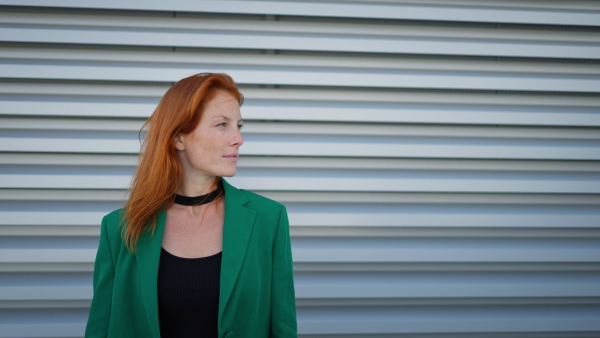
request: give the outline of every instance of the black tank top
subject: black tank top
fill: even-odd
[[[161,338],[186,338],[190,337],[199,338],[216,338],[218,334],[218,314],[220,283],[221,253],[206,257],[198,258],[182,258],[171,254],[162,248],[158,274],[158,303]]]

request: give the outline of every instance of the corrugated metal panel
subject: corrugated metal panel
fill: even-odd
[[[122,205],[138,151],[137,130],[173,81],[200,71],[227,71],[239,82],[247,99],[242,111],[247,121],[240,168],[232,183],[283,202],[289,209],[295,262],[299,329],[301,337],[600,337],[600,30],[600,3],[587,1],[552,2],[524,1],[483,2],[467,0],[290,2],[286,1],[122,2],[0,0],[0,277],[0,337],[82,337],[91,295],[91,275],[101,215]]]

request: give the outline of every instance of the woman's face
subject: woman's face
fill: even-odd
[[[211,179],[217,176],[231,177],[236,174],[239,147],[244,143],[240,132],[242,121],[239,104],[235,97],[224,91],[218,91],[214,98],[206,103],[203,114],[198,125],[191,133],[178,135],[175,140],[175,145],[183,171],[184,179]]]

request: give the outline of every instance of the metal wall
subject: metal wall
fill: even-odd
[[[148,1],[0,0],[0,337],[82,337],[92,294],[91,279],[101,216],[122,205],[139,148],[137,131],[168,87],[182,77],[203,71],[228,72],[238,81],[247,99],[242,111],[247,122],[238,173],[231,183],[285,203],[290,213],[300,333],[302,337],[600,337],[600,3],[596,1],[339,1],[313,2],[263,1]]]

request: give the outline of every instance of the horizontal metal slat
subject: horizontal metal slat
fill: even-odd
[[[542,110],[512,108],[456,107],[423,107],[407,105],[385,106],[374,105],[367,107],[359,105],[335,106],[315,103],[309,106],[285,102],[262,102],[250,99],[245,101],[241,111],[245,120],[263,120],[339,122],[355,122],[378,123],[384,122],[403,123],[462,124],[487,124],[569,126],[596,127],[600,126],[600,114],[587,109],[565,108]],[[96,117],[110,118],[148,118],[156,107],[156,103],[79,102],[65,101],[61,102],[38,100],[0,100],[0,115],[33,116]]]
[[[1,0],[0,5],[44,7],[131,10],[195,12],[278,15],[355,18],[409,20],[446,21],[471,22],[491,22],[560,25],[581,25],[598,26],[598,21],[599,14],[591,10],[583,11],[574,10],[570,11],[563,10],[559,12],[540,8],[524,10],[517,8],[503,8],[501,3],[492,8],[487,8],[485,3],[468,6],[453,6],[446,3],[442,6],[429,4],[424,6],[409,4],[340,3],[332,2],[310,3],[292,2],[244,1],[229,1],[225,3],[218,1],[206,1],[195,3],[178,0],[173,1],[168,4],[127,2],[111,0],[106,1],[101,4],[83,3],[71,0],[49,3],[38,0]],[[580,9],[574,5],[575,9]]]
[[[574,333],[598,330],[598,325],[593,322],[595,312],[589,312],[590,308],[583,306],[571,306],[563,309],[558,309],[554,307],[543,310],[539,316],[532,316],[540,307],[509,307],[503,310],[496,311],[479,307],[465,309],[451,308],[439,310],[428,307],[421,309],[391,309],[385,312],[373,307],[364,308],[360,307],[348,311],[338,308],[305,308],[299,308],[298,317],[299,331],[300,335],[321,334],[356,334],[367,333],[371,338],[374,334],[393,333],[459,333],[463,334],[474,333],[479,334],[493,332],[501,332],[505,334],[524,332],[530,332],[532,327],[540,332],[555,331],[563,333]],[[27,309],[30,319],[26,322],[14,322],[14,316],[7,317],[7,321],[0,322],[0,331],[3,337],[38,337],[40,332],[44,332],[45,336],[80,337],[83,333],[85,326],[85,311],[78,309],[62,309],[51,312],[47,310],[38,310],[34,311]],[[340,310],[346,318],[334,315]],[[450,317],[453,321],[445,321],[438,318]],[[321,318],[332,318],[326,321]]]
[[[457,55],[545,58],[585,59],[600,59],[600,46],[569,43],[539,43],[535,46],[521,43],[448,40],[444,41],[406,38],[367,38],[347,37],[341,41],[338,37],[321,35],[303,37],[272,33],[253,34],[252,39],[247,39],[247,34],[222,32],[211,33],[207,32],[187,32],[183,33],[159,32],[152,30],[130,32],[126,31],[112,32],[108,30],[82,31],[54,28],[20,28],[0,27],[0,40],[5,42],[71,44],[91,44],[121,46],[152,46],[161,47],[168,46],[202,48],[254,49],[332,52],[410,54]]]
[[[406,309],[399,310],[395,309],[380,310],[372,307],[348,309],[344,308],[305,309],[299,309],[298,318],[299,332],[306,334],[366,334],[370,335],[379,334],[428,334],[474,333],[479,336],[491,333],[550,332],[558,332],[599,331],[600,327],[597,323],[597,313],[585,307],[579,309],[569,308],[540,310],[540,308],[510,308],[501,310],[491,309],[473,309],[469,311],[459,311],[453,308],[435,311],[435,309],[427,308],[418,311]]]
[[[377,303],[377,299],[387,299],[400,298],[404,299],[467,298],[513,298],[518,304],[518,297],[546,297],[555,299],[560,304],[559,298],[568,297],[598,297],[600,293],[597,283],[580,281],[574,282],[559,282],[547,283],[533,280],[525,282],[511,280],[507,281],[500,280],[496,283],[483,282],[464,276],[461,281],[443,283],[429,279],[411,282],[409,276],[395,283],[387,277],[387,282],[375,281],[370,282],[354,281],[349,282],[330,280],[325,285],[323,279],[305,280],[300,276],[295,277],[296,296],[299,300],[310,299],[322,299],[325,304],[329,299],[333,305],[338,299],[371,299],[371,303]],[[81,285],[55,285],[49,286],[45,284],[17,286],[0,286],[0,302],[19,302],[26,303],[32,301],[91,300],[93,292],[90,274],[90,281]],[[555,276],[546,276],[546,278],[561,279]],[[511,304],[508,300],[504,305]]]
[[[242,153],[238,165],[241,174],[246,168],[283,169],[322,169],[345,170],[363,169],[368,170],[402,170],[439,171],[524,172],[600,173],[600,161],[585,161],[575,162],[571,161],[501,160],[475,159],[419,159],[409,158],[405,159],[389,158],[341,158],[308,156],[304,157],[266,157],[246,155]],[[29,172],[34,172],[36,167],[44,166],[48,168],[68,166],[73,166],[82,170],[89,167],[103,168],[107,167],[126,168],[133,172],[138,163],[138,154],[87,154],[65,153],[9,153],[3,152],[0,157],[0,164],[8,166],[21,166]]]
[[[84,286],[71,285],[57,286],[38,285],[32,286],[0,286],[0,301],[21,301],[25,302],[29,300],[57,301],[64,300],[82,300],[91,301],[93,293],[92,286],[91,288],[92,282],[91,280]]]
[[[354,281],[342,282],[327,280],[326,285],[323,280],[315,279],[312,283],[296,276],[295,287],[298,300],[309,299],[323,299],[325,304],[330,299],[370,299],[372,304],[376,304],[378,299],[390,299],[394,298],[409,299],[415,298],[424,299],[442,298],[439,302],[443,303],[443,298],[451,298],[447,305],[452,305],[457,298],[483,298],[490,297],[494,299],[502,298],[537,297],[559,298],[564,297],[598,297],[600,293],[598,285],[594,281],[583,282],[550,284],[535,281],[523,282],[508,280],[499,281],[495,283],[484,283],[471,280],[466,276],[461,282],[436,282],[432,280],[425,280],[416,282],[402,281],[396,283],[378,282],[358,282]],[[547,278],[554,278],[557,276],[547,276]]]
[[[551,93],[529,92],[523,93],[519,92],[453,91],[426,91],[416,90],[349,88],[271,87],[258,87],[241,83],[239,87],[247,99],[254,100],[277,102],[287,101],[308,103],[313,102],[324,102],[374,104],[388,103],[393,104],[446,105],[508,107],[514,108],[519,107],[545,109],[558,107],[563,108],[587,109],[591,112],[597,111],[600,101],[600,96],[585,94]],[[152,83],[134,82],[123,83],[119,82],[51,81],[29,81],[22,79],[17,80],[3,79],[0,83],[0,92],[6,98],[39,96],[59,102],[72,96],[75,101],[84,102],[90,100],[95,102],[110,99],[121,102],[133,99],[138,101],[149,100],[157,103],[173,82]],[[42,53],[37,53],[36,57]]]
[[[54,323],[47,322],[36,322],[33,319],[32,322],[11,324],[0,323],[0,337],[5,338],[13,338],[17,337],[21,338],[40,337],[66,337],[70,338],[83,337],[85,331],[86,321],[84,320],[80,320],[76,323],[66,323],[58,321]]]
[[[26,273],[35,272],[57,272],[61,273],[76,272],[82,272],[93,273],[93,268],[94,264],[91,262],[86,263],[50,262],[52,263],[45,262],[40,263],[0,263],[0,272],[13,273],[28,272]],[[84,304],[84,306],[79,305],[75,307],[87,308],[90,304]],[[3,304],[0,304],[0,309],[4,308]],[[77,302],[72,300],[66,303]],[[59,301],[56,305],[61,305]],[[11,306],[5,306],[9,308]]]
[[[403,272],[407,273],[414,272],[455,272],[459,273],[472,272],[547,272],[556,273],[585,272],[595,272],[600,271],[600,263],[591,263],[557,262],[543,263],[535,262],[531,263],[523,262],[518,263],[514,262],[510,263],[506,262],[486,262],[482,263],[470,262],[459,262],[447,263],[449,262],[427,263],[385,262],[351,263],[336,262],[330,263],[324,262],[318,263],[297,262],[293,265],[298,274],[306,272],[309,273],[324,273],[347,272],[361,273],[368,274],[374,272]],[[597,301],[593,297],[591,301]]]
[[[32,301],[0,301],[0,309],[48,309],[52,308],[56,309],[71,308],[80,308],[82,309],[89,308],[90,304],[90,300],[51,300],[47,301],[41,300],[34,300]]]
[[[320,227],[324,226],[340,228],[365,227],[432,227],[485,228],[489,227],[530,228],[598,228],[598,213],[587,212],[583,214],[540,212],[525,214],[510,211],[502,212],[471,213],[467,212],[458,213],[451,210],[444,212],[439,210],[434,214],[429,214],[409,212],[389,212],[385,214],[377,214],[362,212],[322,212],[296,211],[290,207],[289,214],[290,224],[294,226],[311,227]],[[109,209],[102,211],[93,212],[65,211],[30,211],[25,214],[21,212],[0,211],[0,225],[56,225],[60,226],[69,225],[99,225],[103,216],[114,209]]]
[[[329,137],[355,137],[359,140],[369,138],[383,142],[388,139],[392,144],[395,139],[386,137],[404,138],[408,137],[440,139],[449,138],[460,140],[476,139],[478,143],[488,139],[509,139],[517,141],[533,140],[558,141],[592,141],[600,140],[600,128],[594,128],[539,126],[493,126],[439,125],[366,123],[362,124],[350,123],[323,123],[308,121],[258,121],[245,118],[243,132],[244,138],[255,139],[285,135],[294,142],[299,137],[309,136],[316,140],[325,140]],[[124,119],[112,120],[96,118],[84,118],[4,117],[0,116],[0,135],[5,136],[31,137],[60,135],[66,138],[79,138],[88,135],[95,139],[104,134],[108,138],[134,139],[139,138],[139,131],[143,124],[144,119]]]
[[[456,158],[479,159],[526,159],[549,160],[600,160],[600,155],[593,144],[571,145],[509,145],[497,144],[481,145],[415,144],[411,142],[391,144],[381,144],[333,142],[276,142],[246,141],[243,153],[256,156],[323,156],[346,157],[352,156],[361,157],[396,158]],[[98,140],[82,139],[78,140],[53,138],[14,138],[0,137],[0,151],[6,152],[67,153],[101,153],[134,154],[139,152],[139,142],[135,140]]]
[[[358,69],[344,69],[332,70],[328,69],[306,68],[301,69],[285,68],[222,66],[210,64],[202,64],[177,67],[173,65],[115,64],[74,64],[68,65],[37,62],[26,64],[17,60],[3,60],[0,64],[0,70],[5,78],[59,80],[173,82],[200,71],[226,73],[235,78],[238,83],[245,84],[274,85],[392,88],[439,89],[466,90],[497,90],[596,93],[600,92],[600,77],[592,75],[544,75],[524,74],[478,73],[460,73],[421,71],[366,71]]]
[[[430,248],[414,249],[394,249],[390,248],[382,249],[343,249],[337,248],[333,249],[321,248],[301,248],[293,247],[294,262],[360,262],[364,263],[377,262],[407,262],[416,263],[439,262],[555,262],[593,262],[597,260],[600,250],[594,249],[511,249],[507,250],[463,249],[455,249],[449,250]],[[598,285],[590,284],[592,288],[598,289]],[[328,257],[324,260],[323,256]]]
[[[332,250],[323,249],[310,251],[293,248],[294,261],[299,263],[310,262],[324,262],[319,256],[323,255],[332,256],[325,262],[332,263],[356,262],[367,263],[395,262],[414,263],[436,263],[440,262],[447,263],[456,262],[465,263],[469,262],[480,263],[500,263],[513,262],[517,263],[582,262],[594,262],[600,251],[591,249],[565,250],[510,250],[510,252],[490,252],[483,250],[387,250],[366,249],[355,251],[351,249],[345,250]],[[92,263],[96,255],[96,249],[73,249],[61,250],[55,249],[30,249],[26,250],[14,249],[0,249],[2,256],[8,255],[9,259],[0,259],[0,263],[29,263]],[[562,256],[559,258],[551,258],[558,253]]]
[[[331,307],[355,306],[360,307],[385,307],[396,306],[405,308],[409,307],[438,306],[485,306],[490,307],[494,306],[535,305],[547,305],[551,306],[562,305],[571,306],[597,304],[598,300],[596,296],[587,298],[581,297],[520,297],[516,298],[510,297],[497,298],[475,297],[471,298],[376,298],[372,299],[364,298],[315,298],[317,299],[303,298],[297,299],[296,306],[300,308]],[[63,302],[55,302],[59,304],[72,303],[77,301],[65,301]],[[38,301],[35,303],[41,303],[40,308],[44,308],[43,304],[48,302]]]
[[[292,225],[307,226],[320,226],[325,225],[335,227],[366,227],[370,226],[381,227],[400,227],[404,226],[415,227],[456,227],[479,228],[492,227],[529,228],[534,227],[561,228],[568,227],[597,228],[598,215],[545,215],[541,214],[517,215],[502,213],[482,215],[476,214],[469,214],[441,213],[434,215],[413,214],[411,213],[379,215],[356,213],[310,213],[290,213],[290,221]]]
[[[451,263],[539,263],[567,262],[596,263],[600,253],[597,238],[549,238],[545,239],[495,238],[476,238],[470,239],[452,238],[317,238],[297,237],[292,240],[293,262],[300,263]],[[33,237],[13,237],[4,239],[0,251],[0,263],[91,263],[95,260],[97,241],[92,237],[74,237],[70,238],[50,237],[45,238]],[[521,281],[547,283],[580,282],[594,287],[596,292],[600,292],[600,286],[590,281],[597,279],[597,275],[590,272],[577,275],[565,275],[550,279],[540,278],[536,279],[526,274],[512,276],[511,281],[516,283]],[[362,280],[380,283],[391,283],[392,274],[383,279],[374,272],[368,275],[359,274],[352,278],[356,283]],[[492,278],[490,273],[478,275],[487,283],[495,283],[508,276]],[[410,283],[415,277],[397,275],[403,283]],[[444,278],[448,284],[453,284],[460,275],[450,278],[451,274]],[[0,285],[10,285],[10,279],[0,277]],[[332,279],[326,274],[319,274],[322,282]],[[345,279],[339,277],[336,281],[341,283]],[[31,279],[32,282],[39,284],[40,280]],[[18,276],[12,276],[19,282]],[[18,286],[24,286],[22,280]]]
[[[65,101],[61,102],[49,101],[37,101],[33,102],[29,100],[0,100],[0,109],[3,115],[19,115],[50,116],[78,116],[93,117],[116,118],[146,118],[150,116],[156,107],[157,103],[144,103],[90,102],[71,102]],[[594,125],[595,121],[588,121]],[[582,118],[586,119],[585,114]]]
[[[383,192],[346,192],[318,191],[274,191],[262,190],[254,190],[262,196],[284,203],[358,203],[369,204],[388,203],[429,205],[434,204],[457,205],[480,205],[484,204],[491,205],[495,204],[510,205],[551,205],[555,206],[564,205],[600,205],[600,195],[590,194],[500,194],[470,193],[434,193],[400,192],[395,193]],[[91,201],[120,203],[126,200],[128,193],[125,189],[116,190],[56,189],[14,189],[2,188],[0,192],[0,206],[3,201],[25,203],[32,202],[36,203],[53,202],[59,203],[82,202],[87,202]]]
[[[347,227],[322,225],[314,226],[292,225],[290,231],[292,238],[312,237],[337,238],[401,237],[406,238],[435,238],[439,237],[456,238],[594,238],[600,237],[600,227],[579,227],[567,224],[563,227],[542,228],[538,227],[481,227],[483,228],[452,226],[384,226],[351,226]],[[99,236],[99,220],[96,224],[76,225],[0,225],[0,236],[36,236],[63,237],[67,238],[85,236],[90,237]],[[334,265],[338,263],[305,263],[301,264],[303,270],[330,271],[353,269],[360,271],[371,271],[379,269],[396,269],[391,267],[386,268],[373,266],[366,267],[360,264]],[[581,267],[549,267],[548,264],[538,266],[528,265],[525,270],[531,271],[538,270],[569,271],[578,270],[591,271],[600,270],[600,263],[588,263]],[[523,264],[513,264],[509,266],[505,266],[493,268],[489,267],[485,268],[476,267],[480,270],[523,270]],[[45,271],[45,267],[36,265],[31,271]],[[408,265],[396,268],[407,271],[414,269]],[[461,266],[457,268],[462,271],[476,268]],[[440,269],[439,265],[429,269]],[[14,267],[10,263],[5,265]]]
[[[547,262],[543,263],[537,262],[440,262],[436,263],[428,262],[421,263],[401,262],[376,262],[356,263],[334,262],[294,262],[295,273],[310,272],[329,272],[346,271],[361,272],[367,274],[373,272],[401,272],[443,272],[448,271],[453,272],[486,271],[496,272],[533,271],[560,273],[600,271],[600,265],[596,262]],[[93,273],[93,262],[83,263],[45,262],[43,263],[0,263],[0,272],[11,273]],[[306,304],[313,304],[319,300],[305,299]],[[570,303],[581,303],[587,300],[579,298],[577,302]],[[595,302],[594,298],[588,298],[588,302]],[[495,298],[496,302],[500,302],[500,298]],[[554,304],[559,301],[555,297]],[[516,299],[511,303],[518,303]]]
[[[298,308],[325,307],[359,306],[366,307],[376,306],[380,307],[399,306],[405,307],[412,306],[489,306],[524,305],[566,305],[570,306],[577,305],[598,304],[597,297],[546,297],[530,298],[525,297],[513,298],[509,297],[497,298],[472,297],[472,298],[378,298],[371,299],[365,298],[300,298],[295,301]],[[67,308],[88,308],[90,305],[90,300],[83,300],[79,299],[71,300],[63,299],[65,300],[54,300],[0,301],[0,309],[45,309],[54,308],[58,309]]]
[[[292,175],[285,177],[279,177],[259,176],[241,173],[230,179],[233,185],[249,190],[294,191],[334,191],[427,192],[468,193],[540,193],[597,194],[600,190],[600,184],[596,178],[549,177],[545,179],[537,179],[524,181],[525,177],[484,178],[448,177],[422,176],[417,178],[413,177],[378,178],[368,177],[337,178],[312,176],[299,177]],[[0,175],[0,188],[55,189],[125,189],[129,186],[131,175],[112,175],[90,174],[84,175],[62,174],[27,174],[5,173]]]
[[[118,12],[111,16],[104,12],[99,15],[92,12],[87,14],[71,12],[67,14],[47,12],[28,12],[8,11],[5,15],[0,14],[0,20],[6,27],[27,28],[35,29],[40,27],[61,29],[70,28],[101,30],[143,31],[148,30],[176,33],[194,32],[218,32],[262,34],[288,34],[293,37],[335,36],[342,38],[362,38],[366,37],[377,38],[408,38],[428,40],[471,41],[509,42],[524,41],[595,44],[599,42],[596,29],[586,30],[565,29],[559,26],[549,27],[473,24],[466,26],[436,22],[430,22],[418,24],[399,21],[394,22],[382,21],[377,22],[372,20],[366,22],[354,20],[310,19],[295,17],[280,17],[274,20],[252,17],[229,19],[216,16],[179,13],[175,17],[170,13],[147,13],[143,16]]]

